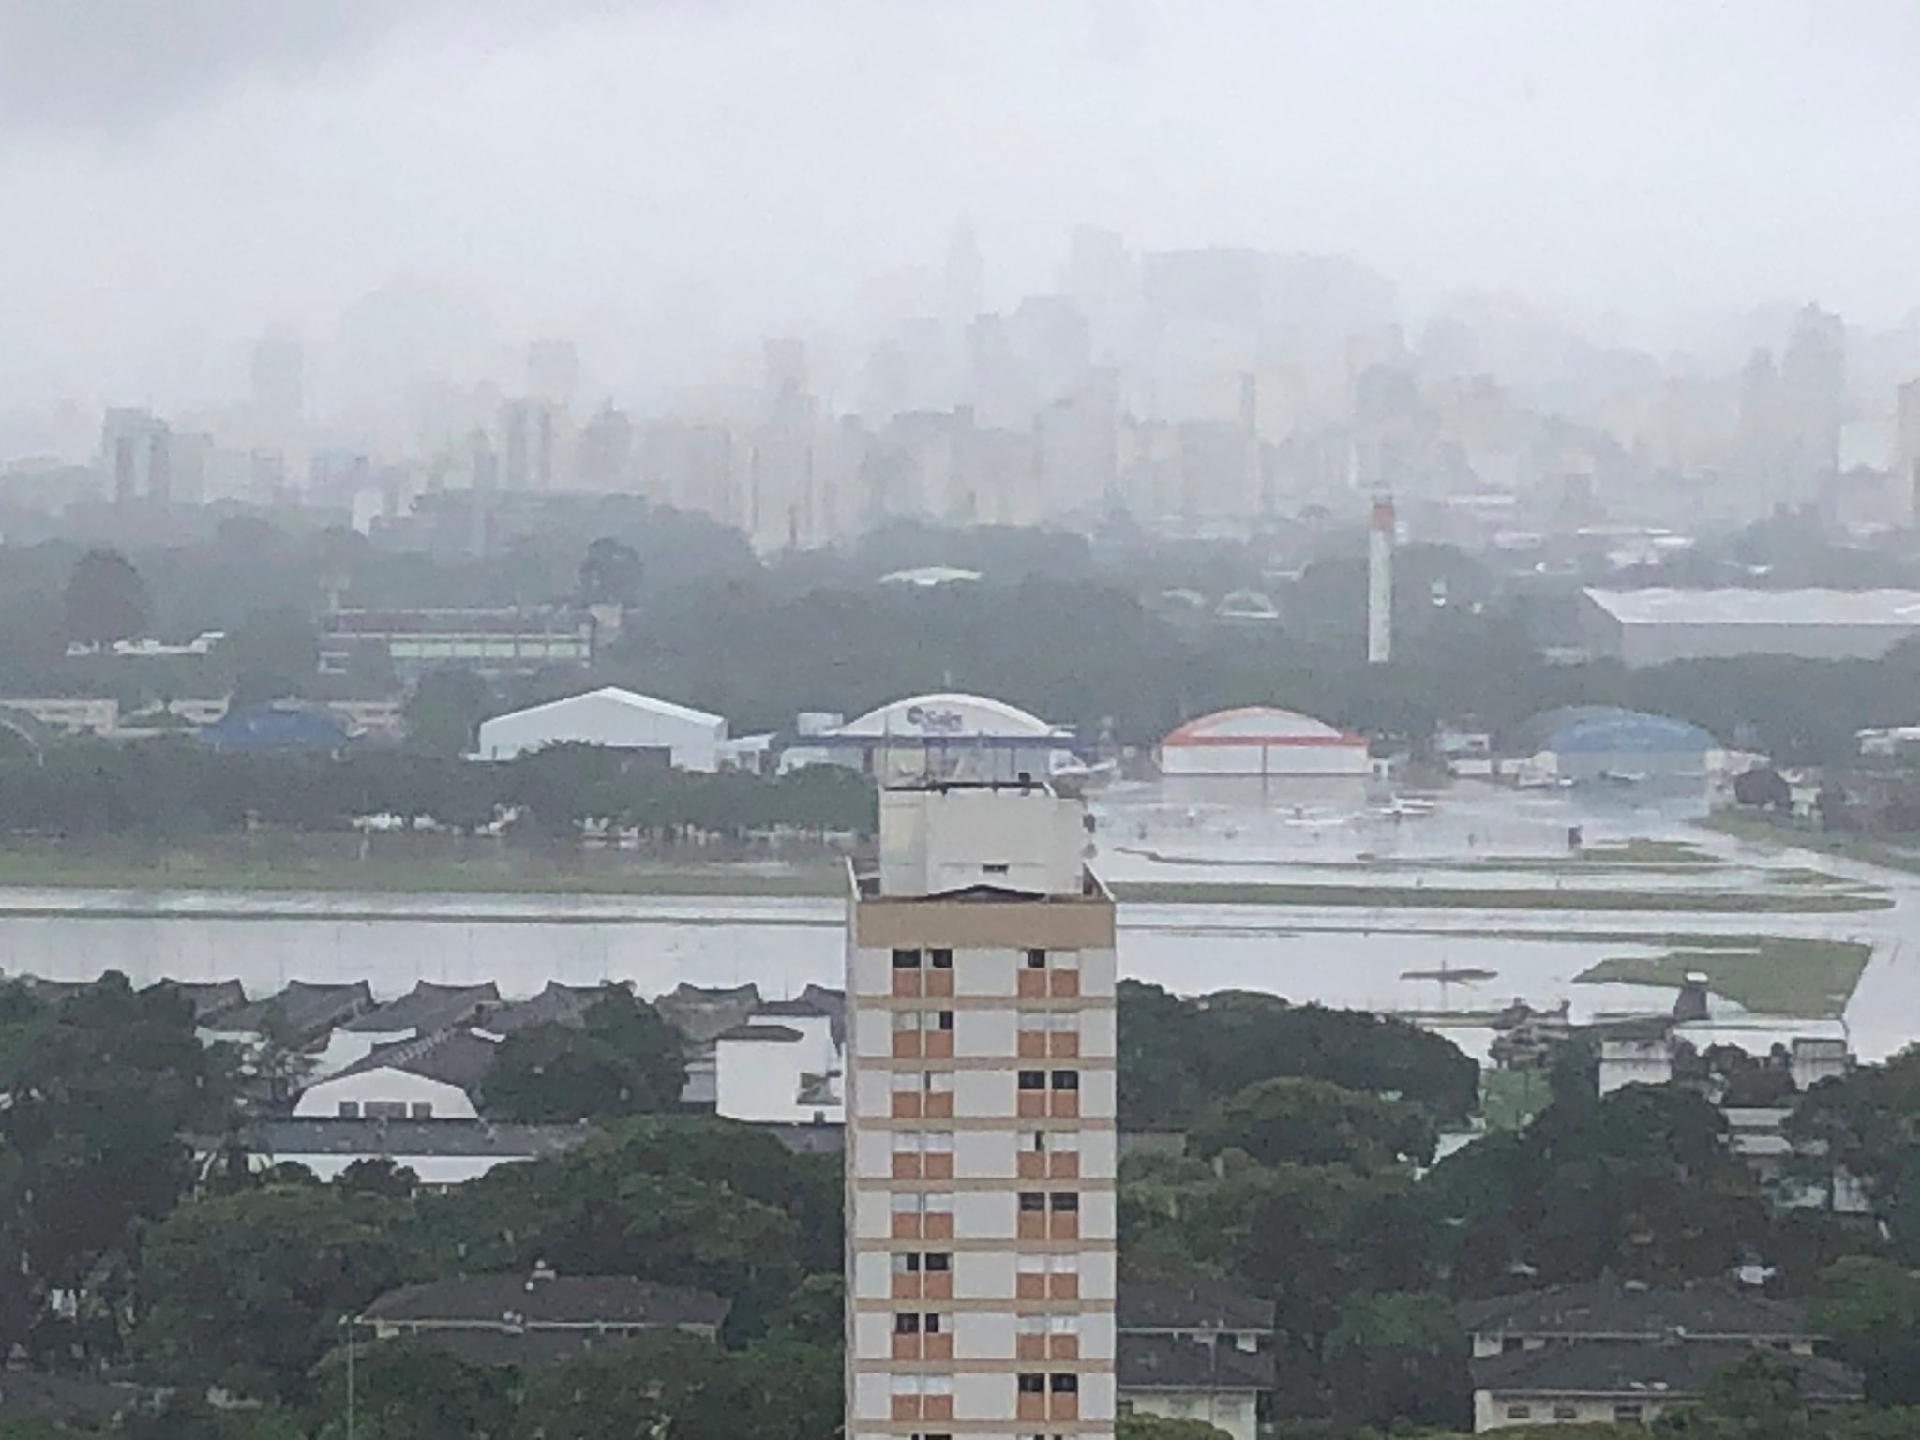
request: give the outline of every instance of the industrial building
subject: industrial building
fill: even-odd
[[[484,760],[506,760],[550,745],[572,743],[663,754],[672,768],[707,773],[717,770],[728,730],[725,718],[611,686],[488,719],[479,728],[476,755]]]
[[[1697,726],[1672,718],[1606,706],[1565,707],[1541,713],[1525,723],[1511,748],[1524,759],[1521,774],[1559,782],[1699,782],[1726,767],[1726,753],[1712,735]]]
[[[1633,668],[1684,660],[1767,654],[1816,659],[1876,659],[1920,631],[1920,592],[1901,590],[1689,590],[1653,588],[1622,591],[1586,589],[1580,611],[1581,640],[1594,658],[1613,658]]]
[[[1116,1418],[1116,958],[1114,902],[1083,864],[1085,807],[1040,785],[926,787],[881,793],[879,867],[854,876],[848,934],[847,1301],[847,1440],[963,1434],[986,1436],[1070,1435],[1112,1440]]]
[[[1039,780],[1077,764],[1073,753],[1074,733],[1000,700],[966,694],[944,693],[908,697],[879,707],[847,723],[813,732],[783,754],[782,771],[810,764],[839,764],[879,778],[884,785],[936,780],[970,783],[1015,782],[1023,775]]]
[[[485,675],[532,674],[551,668],[589,666],[594,658],[595,623],[588,613],[566,606],[534,606],[499,609],[334,609],[321,616],[319,642],[320,671],[329,675],[350,674],[357,665],[389,666],[404,680],[438,667],[457,666]]]
[[[1160,768],[1166,776],[1281,777],[1298,776],[1367,776],[1372,772],[1367,739],[1296,712],[1265,706],[1226,710],[1188,721],[1165,736],[1160,745]]]

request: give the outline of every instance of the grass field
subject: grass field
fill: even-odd
[[[1694,822],[1704,828],[1743,839],[1767,842],[1903,872],[1920,874],[1920,850],[1860,836],[1828,834],[1758,815],[1732,812],[1721,812]]]
[[[1870,956],[1870,945],[1855,941],[1773,936],[1693,936],[1666,938],[1675,947],[1659,956],[1617,957],[1603,960],[1576,977],[1576,983],[1630,983],[1679,988],[1690,971],[1706,974],[1711,990],[1756,1014],[1825,1017],[1841,1015]]]
[[[838,860],[822,855],[787,861],[708,862],[654,857],[618,850],[538,851],[494,841],[438,836],[360,836],[271,834],[245,837],[219,837],[174,845],[145,845],[132,842],[80,845],[52,841],[0,847],[0,888],[76,888],[258,892],[291,890],[385,893],[800,896],[837,895],[844,890],[844,872]]]

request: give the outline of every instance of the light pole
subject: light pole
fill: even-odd
[[[338,1323],[345,1332],[347,1361],[346,1428],[346,1440],[355,1440],[356,1418],[355,1338],[352,1315],[343,1315]]]

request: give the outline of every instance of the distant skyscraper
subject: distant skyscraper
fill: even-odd
[[[1819,497],[1822,486],[1838,473],[1841,431],[1844,418],[1846,382],[1846,332],[1840,317],[1811,304],[1800,311],[1781,368],[1782,413],[1786,428],[1787,457],[1786,492],[1781,498],[1793,504],[1807,503]]]
[[[529,395],[562,406],[572,403],[579,380],[579,362],[576,348],[571,341],[560,339],[545,339],[532,342],[527,350],[527,382]]]
[[[117,504],[127,504],[141,498],[169,499],[172,493],[169,427],[145,408],[108,408],[103,420],[100,453],[100,467],[111,476],[111,495]]]
[[[972,226],[963,220],[956,225],[951,235],[943,275],[944,301],[948,323],[961,327],[968,326],[984,307],[984,263]]]
[[[1920,378],[1903,383],[1898,389],[1895,455],[1895,482],[1897,498],[1911,525],[1920,525]]]
[[[300,342],[287,334],[273,334],[258,341],[253,348],[250,367],[251,401],[256,418],[278,440],[300,429],[305,420],[304,353]]]

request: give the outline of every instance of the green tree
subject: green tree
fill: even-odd
[[[389,1157],[357,1159],[342,1171],[334,1183],[343,1190],[402,1199],[412,1198],[419,1186],[419,1178],[411,1168],[398,1164]]]
[[[1297,1078],[1277,1078],[1256,1083],[1217,1105],[1191,1133],[1191,1147],[1203,1159],[1230,1148],[1241,1149],[1263,1164],[1346,1164],[1362,1170],[1381,1169],[1400,1163],[1429,1164],[1437,1141],[1432,1122],[1415,1107],[1354,1092],[1326,1081]]]
[[[108,549],[87,550],[74,564],[65,591],[66,633],[70,641],[99,646],[145,635],[152,609],[151,598],[142,576],[122,553]]]
[[[170,990],[135,993],[121,974],[112,974],[52,1007],[6,1001],[0,1020],[0,1199],[0,1251],[23,1283],[0,1287],[0,1348],[22,1342],[39,1349],[31,1334],[54,1325],[42,1301],[54,1286],[80,1297],[80,1320],[43,1339],[104,1360],[117,1356],[119,1325],[139,1224],[171,1210],[191,1181],[190,1153],[177,1135],[189,1127],[225,1128],[226,1079],[195,1037],[190,1007]]]
[[[637,603],[645,570],[637,552],[629,545],[614,537],[602,536],[592,541],[580,566],[577,578],[577,596],[582,606],[609,605],[629,606]]]
[[[471,671],[457,668],[431,670],[422,676],[405,702],[404,715],[410,743],[419,749],[440,755],[459,756],[472,751],[480,723],[494,713],[496,698],[485,680]]]
[[[504,1367],[469,1364],[431,1341],[400,1340],[356,1342],[354,1384],[355,1440],[492,1440],[514,1434],[516,1375]],[[308,1412],[318,1420],[313,1440],[346,1440],[347,1380],[344,1344],[319,1363]]]
[[[1387,1428],[1411,1424],[1469,1429],[1472,1423],[1472,1385],[1468,1373],[1469,1343],[1447,1298],[1434,1292],[1359,1295],[1348,1301],[1326,1342],[1325,1356],[1337,1417],[1348,1423]]]
[[[1920,1275],[1889,1261],[1859,1256],[1840,1260],[1821,1274],[1813,1321],[1830,1338],[1839,1357],[1859,1369],[1865,1379],[1868,1400],[1881,1405],[1920,1405]]]
[[[264,1189],[185,1204],[147,1231],[139,1281],[135,1353],[146,1373],[161,1383],[185,1386],[221,1385],[244,1396],[297,1399],[306,1392],[309,1369],[332,1347],[340,1317],[353,1314],[418,1270],[404,1230],[411,1206],[390,1197],[326,1186]]]
[[[531,1027],[506,1038],[484,1084],[483,1104],[493,1118],[529,1122],[556,1123],[664,1112],[678,1109],[685,1082],[684,1041],[651,1004],[615,987],[590,1008],[579,1027],[550,1024]]]

